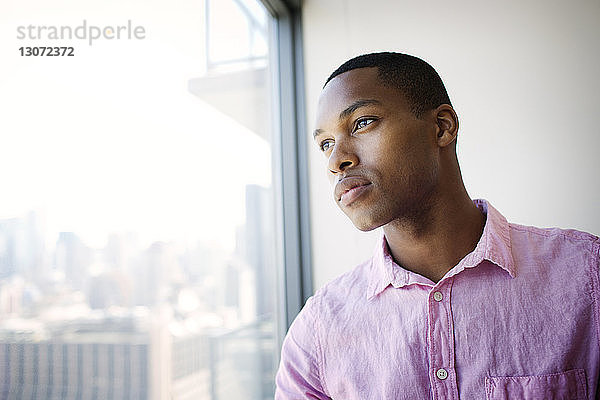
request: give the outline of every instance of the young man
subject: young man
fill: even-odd
[[[283,344],[275,399],[294,399],[594,399],[597,392],[600,355],[599,277],[600,243],[598,237],[574,230],[540,229],[510,223],[485,200],[471,200],[464,187],[456,155],[458,121],[440,77],[430,65],[415,57],[394,53],[381,53],[359,56],[343,64],[329,77],[319,99],[314,139],[327,159],[335,202],[361,231],[383,227],[383,236],[371,259],[319,289],[308,301],[292,325]],[[342,243],[331,251],[344,251]]]

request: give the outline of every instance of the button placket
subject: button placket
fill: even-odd
[[[429,322],[428,327],[428,332],[430,347],[431,382],[434,390],[434,399],[457,399],[458,395],[456,383],[456,376],[454,372],[454,355],[453,326],[451,314],[450,294],[452,285],[452,278],[444,282],[438,287],[434,287],[429,294],[428,315]]]

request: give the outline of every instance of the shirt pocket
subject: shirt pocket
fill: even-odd
[[[584,400],[587,398],[586,391],[586,378],[584,369],[575,369],[559,373],[546,375],[530,376],[508,377],[485,377],[486,400],[536,400],[540,399],[549,400]]]

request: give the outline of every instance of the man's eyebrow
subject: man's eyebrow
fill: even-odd
[[[382,104],[378,100],[372,99],[361,99],[356,101],[349,106],[341,112],[339,116],[339,120],[341,121],[345,119],[358,109],[369,105],[378,104]],[[313,133],[313,139],[324,132],[322,129],[316,129]]]
[[[362,99],[358,100],[353,103],[340,113],[339,118],[340,121],[345,119],[358,109],[362,107],[363,107],[374,104],[381,104],[378,100],[372,99]]]

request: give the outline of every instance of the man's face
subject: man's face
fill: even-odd
[[[426,113],[420,118],[415,117],[403,95],[396,89],[383,85],[377,76],[378,68],[359,68],[340,74],[329,82],[321,94],[318,105],[316,122],[315,141],[328,160],[328,170],[336,203],[359,229],[365,231],[371,230],[397,219],[402,220],[418,218],[423,208],[434,197],[438,182],[439,153],[436,138],[438,130],[433,112]]]

